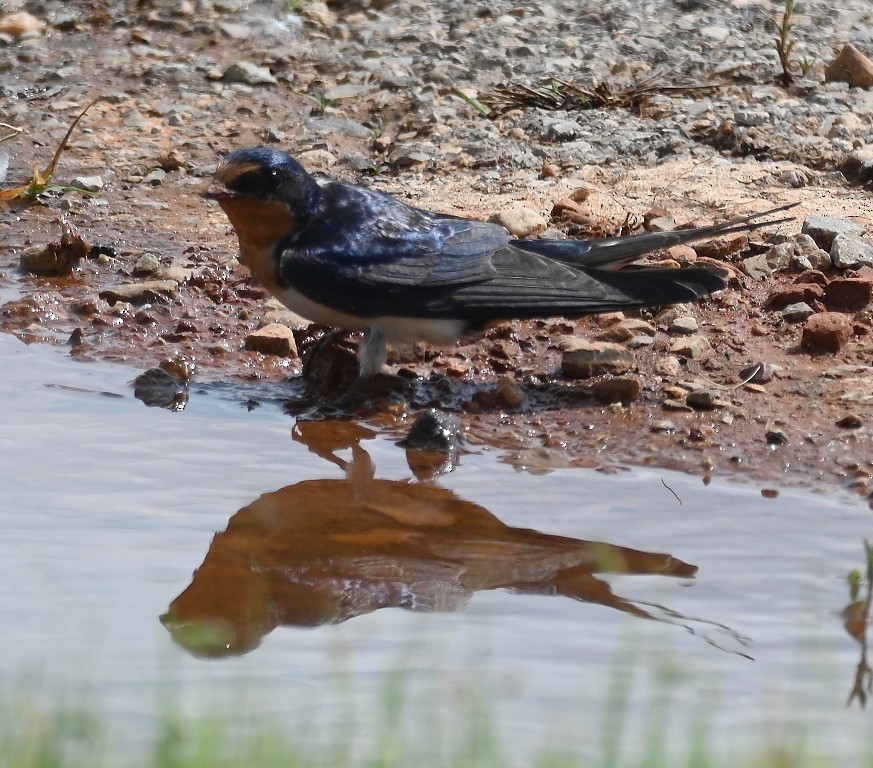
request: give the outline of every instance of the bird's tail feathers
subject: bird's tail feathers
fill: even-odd
[[[779,225],[792,220],[792,216],[769,220],[763,218],[795,207],[799,203],[791,203],[714,225],[689,229],[646,233],[638,235],[595,239],[586,241],[586,250],[575,259],[558,258],[573,266],[610,271],[622,268],[649,252],[691,242],[718,236],[751,231],[764,227]]]

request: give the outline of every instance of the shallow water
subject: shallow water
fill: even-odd
[[[765,498],[757,485],[635,468],[609,475],[581,468],[533,474],[512,468],[496,450],[464,455],[456,470],[429,483],[415,482],[404,451],[385,435],[322,422],[298,422],[271,405],[248,412],[238,390],[195,386],[183,413],[146,407],[132,396],[133,369],[71,360],[60,351],[0,335],[2,537],[0,541],[0,681],[37,682],[50,694],[69,696],[83,690],[122,725],[128,739],[144,739],[167,704],[194,711],[206,706],[317,733],[337,725],[362,735],[385,718],[384,693],[398,670],[411,696],[441,717],[456,718],[475,691],[482,695],[512,753],[561,742],[587,751],[598,737],[610,691],[627,677],[628,733],[668,699],[677,733],[700,715],[728,742],[740,727],[780,732],[795,723],[814,727],[816,742],[850,754],[861,745],[870,715],[848,700],[861,648],[844,629],[841,612],[849,601],[846,574],[863,566],[863,538],[873,538],[872,510],[858,497],[780,488],[777,498]]]

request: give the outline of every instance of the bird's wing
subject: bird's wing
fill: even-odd
[[[310,226],[286,243],[280,257],[280,279],[316,302],[360,317],[393,316],[466,319],[475,324],[497,319],[583,314],[688,301],[724,288],[726,284],[722,271],[705,269],[642,269],[611,272],[589,267],[585,262],[553,251],[556,241],[512,241],[508,231],[497,225],[427,213],[376,192],[333,182],[324,188],[326,202]],[[550,242],[549,247],[529,247],[535,242]]]
[[[288,284],[298,284],[300,274],[309,270],[326,271],[336,279],[388,291],[422,285],[441,286],[484,280],[495,275],[490,259],[493,253],[507,245],[512,236],[502,227],[495,224],[433,214],[405,204],[378,192],[335,182],[324,187],[325,199],[321,212],[309,226],[286,245],[281,258],[280,275]]]

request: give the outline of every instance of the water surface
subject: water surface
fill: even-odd
[[[416,704],[451,718],[475,695],[484,697],[508,745],[526,750],[565,740],[587,750],[597,736],[609,692],[627,676],[628,719],[647,721],[666,694],[679,731],[702,711],[727,741],[737,729],[813,724],[819,741],[851,755],[869,726],[869,714],[848,701],[861,648],[845,631],[841,612],[849,601],[846,574],[863,565],[862,540],[873,537],[870,509],[865,501],[835,489],[829,494],[782,488],[770,499],[754,484],[636,468],[607,475],[590,469],[562,469],[539,475],[515,469],[497,450],[465,454],[456,470],[427,483],[416,480],[395,440],[366,425],[296,421],[271,405],[247,411],[244,394],[227,387],[195,387],[183,413],[148,408],[132,397],[132,369],[71,360],[62,352],[0,334],[2,549],[0,553],[0,681],[36,681],[52,696],[85,690],[135,740],[146,739],[165,702],[194,711],[206,706],[319,732],[337,724],[365,735],[384,714],[385,689],[398,671]]]

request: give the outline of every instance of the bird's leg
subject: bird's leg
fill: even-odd
[[[362,382],[373,377],[380,372],[387,359],[387,343],[385,337],[377,328],[369,327],[366,331],[360,344],[357,355],[359,366],[359,372],[347,390],[338,400],[338,404],[348,404],[355,396]]]

